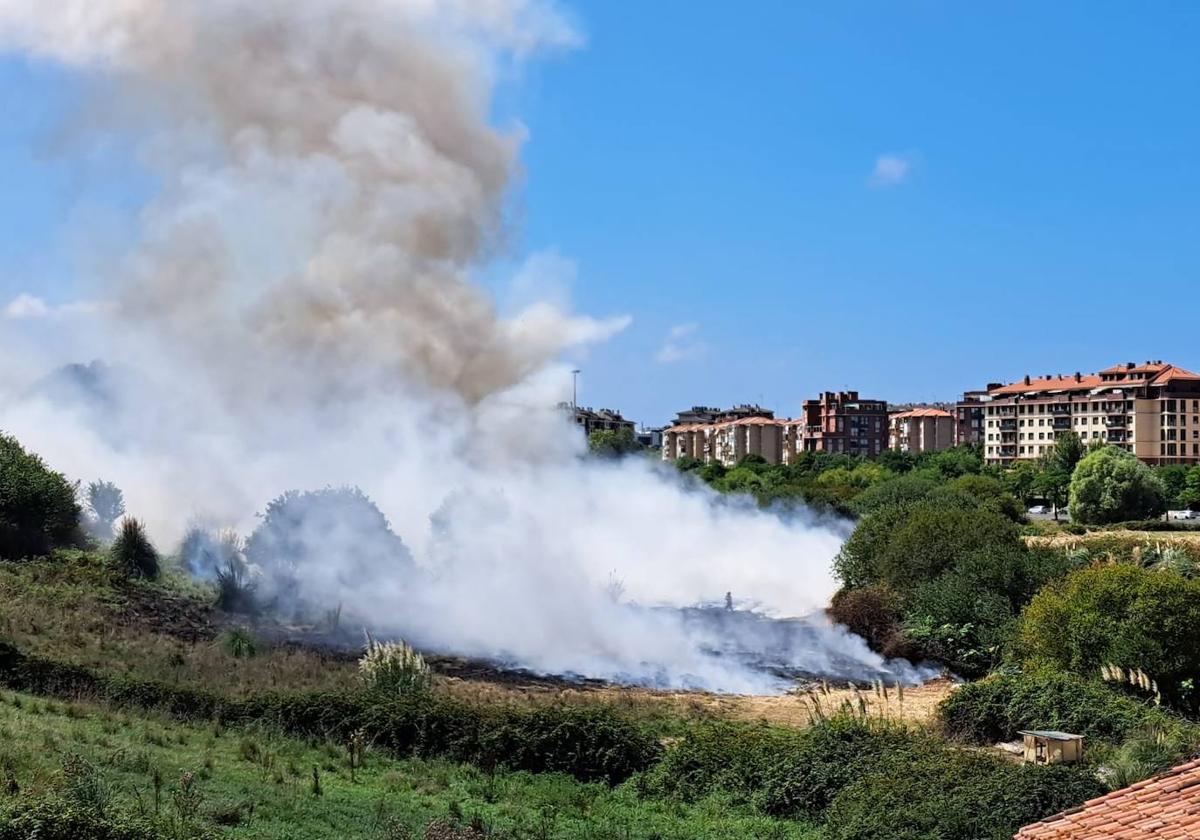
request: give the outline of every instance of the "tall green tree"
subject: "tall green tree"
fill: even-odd
[[[1115,447],[1105,447],[1090,452],[1079,463],[1072,477],[1069,493],[1069,512],[1074,521],[1086,524],[1100,524],[1156,517],[1164,513],[1166,500],[1163,484],[1151,470],[1131,453]]]
[[[594,455],[602,457],[614,458],[640,451],[643,449],[631,429],[625,428],[620,430],[600,430],[592,432],[588,438],[589,451]]]
[[[49,554],[56,547],[78,542],[80,538],[79,521],[80,513],[75,487],[59,473],[49,469],[40,457],[23,449],[16,439],[0,434],[0,558],[15,559]]]

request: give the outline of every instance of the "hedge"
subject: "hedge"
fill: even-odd
[[[0,643],[0,683],[16,691],[67,698],[92,697],[112,705],[160,711],[182,721],[215,721],[231,726],[261,723],[292,736],[342,740],[361,730],[375,744],[399,756],[440,757],[489,767],[499,765],[532,772],[563,772],[583,781],[603,781],[614,785],[651,766],[662,755],[659,743],[626,717],[606,707],[550,706],[533,710],[498,706],[482,707],[432,695],[387,699],[356,692],[271,693],[237,699],[196,688],[98,674],[90,669],[25,655],[9,644]]]
[[[1021,729],[1058,729],[1108,741],[1120,741],[1142,728],[1186,724],[1182,719],[1100,683],[1060,672],[991,676],[983,680],[961,686],[940,703],[937,714],[945,734],[958,740],[974,744],[986,744],[1014,740]]]
[[[164,833],[149,822],[139,818],[105,816],[56,800],[21,801],[0,811],[0,840],[109,840],[167,840],[171,835]],[[199,838],[209,837],[208,833],[196,833],[188,836]]]

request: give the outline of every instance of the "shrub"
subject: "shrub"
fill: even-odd
[[[864,516],[890,506],[913,504],[925,500],[936,490],[944,485],[937,478],[926,474],[905,474],[878,483],[866,489],[855,498],[852,507],[857,514]]]
[[[916,506],[894,529],[875,558],[876,577],[901,592],[907,592],[954,566],[958,560],[977,550],[1019,546],[1020,542],[1014,525],[999,514],[986,510],[963,510]]]
[[[74,487],[59,473],[49,469],[38,455],[26,452],[14,438],[0,434],[0,559],[13,559],[48,555],[54,548],[78,544],[81,538],[79,527],[80,508],[76,500]]]
[[[245,547],[245,560],[262,571],[266,596],[306,617],[318,616],[322,608],[344,600],[345,591],[359,590],[365,581],[386,576],[394,577],[412,569],[411,556],[402,540],[392,532],[385,516],[362,491],[351,486],[304,492],[288,491],[271,502]]]
[[[162,840],[178,835],[161,831],[152,822],[136,817],[105,816],[88,809],[52,799],[32,800],[23,798],[0,810],[0,840],[28,840],[33,837],[42,840]],[[197,829],[189,836],[196,840],[202,840],[212,836],[209,832]]]
[[[158,555],[146,534],[144,527],[137,519],[126,517],[122,522],[119,534],[110,549],[110,559],[115,568],[128,577],[137,578],[156,579],[160,572]]]
[[[1025,658],[1090,677],[1099,676],[1102,667],[1112,665],[1128,670],[1142,670],[1156,683],[1166,701],[1185,709],[1197,706],[1194,680],[1200,677],[1200,581],[1186,579],[1172,572],[1146,569],[1131,565],[1119,564],[1081,569],[1040,592],[1023,612],[1018,631],[1018,645]]]
[[[840,790],[827,812],[823,837],[835,840],[1009,840],[1018,828],[1102,794],[1103,788],[1088,769],[1077,766],[1051,766],[1015,765],[1004,759],[952,750],[939,750],[886,763]]]
[[[1148,519],[1162,514],[1165,509],[1165,490],[1159,478],[1132,453],[1113,447],[1104,447],[1088,454],[1077,465],[1071,479],[1069,495],[1069,512],[1073,521],[1086,524],[1098,524],[1137,519]]]
[[[871,650],[897,656],[896,649],[900,643],[902,611],[902,599],[898,594],[885,585],[879,584],[856,589],[842,589],[835,594],[827,612],[832,619],[866,640]]]
[[[358,664],[361,677],[368,690],[396,696],[427,692],[432,686],[432,673],[421,655],[403,641],[380,643],[368,634],[366,648]]]
[[[233,628],[220,636],[220,643],[227,653],[234,658],[251,658],[258,654],[258,643],[254,636],[249,631],[242,628]]]
[[[114,705],[158,711],[184,721],[217,721],[227,726],[264,725],[299,738],[331,739],[343,743],[355,732],[371,743],[398,756],[441,757],[488,767],[502,764],[518,770],[565,773],[583,781],[602,781],[614,785],[649,767],[659,758],[662,749],[654,738],[623,715],[607,707],[550,706],[533,710],[499,706],[478,707],[428,693],[397,698],[362,692],[321,692],[298,694],[266,694],[234,699],[196,688],[120,677],[105,677],[89,669],[25,655],[13,647],[0,642],[0,682],[13,690],[66,698],[93,697]]]
[[[972,744],[988,744],[1015,739],[1017,731],[1024,729],[1059,729],[1106,741],[1121,741],[1145,727],[1165,728],[1182,722],[1163,710],[1122,693],[1101,683],[1065,673],[1047,671],[1007,675],[996,674],[980,681],[960,686],[939,705],[937,713],[941,727],[948,736]]]
[[[885,757],[911,754],[928,748],[928,739],[887,723],[839,714],[799,731],[774,726],[723,722],[697,726],[686,735],[645,778],[642,785],[647,792],[693,802],[716,793],[726,795],[736,804],[749,804],[774,817],[818,818],[840,790]]]

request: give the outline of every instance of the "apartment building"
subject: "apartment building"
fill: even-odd
[[[803,424],[798,440],[794,440],[795,451],[826,452],[878,457],[888,445],[888,407],[886,401],[860,398],[857,391],[838,392],[825,392],[817,399],[804,401],[800,420]]]
[[[989,383],[986,390],[966,391],[952,409],[955,416],[955,445],[976,444],[982,445],[985,440],[985,403],[990,399],[989,394],[990,389],[1000,388],[1004,383]]]
[[[1046,453],[1059,435],[1073,430],[1086,443],[1101,441],[1126,449],[1150,465],[1200,464],[1200,375],[1159,360],[1137,365],[1129,361],[1092,374],[1025,376],[1021,381],[989,388],[984,402],[984,458],[988,464],[1007,465],[1016,460],[1038,458]]]
[[[586,436],[596,431],[614,431],[627,430],[632,434],[636,428],[633,421],[625,419],[619,411],[607,408],[593,409],[589,407],[572,407],[571,403],[559,403],[558,408],[573,416],[573,420],[583,431]]]
[[[693,457],[708,463],[717,462],[731,468],[749,455],[759,455],[771,464],[783,463],[784,458],[785,432],[788,423],[771,417],[752,416],[707,423],[686,424],[669,427],[662,432],[662,456],[664,460],[674,460],[683,457]]]
[[[955,445],[956,435],[956,422],[955,415],[946,410],[934,407],[918,407],[889,414],[889,447],[894,450],[913,453],[933,452],[947,449]]]

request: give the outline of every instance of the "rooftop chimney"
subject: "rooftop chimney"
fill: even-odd
[[[1030,385],[1031,381],[1030,375],[1026,374],[1023,381],[1026,386]]]

